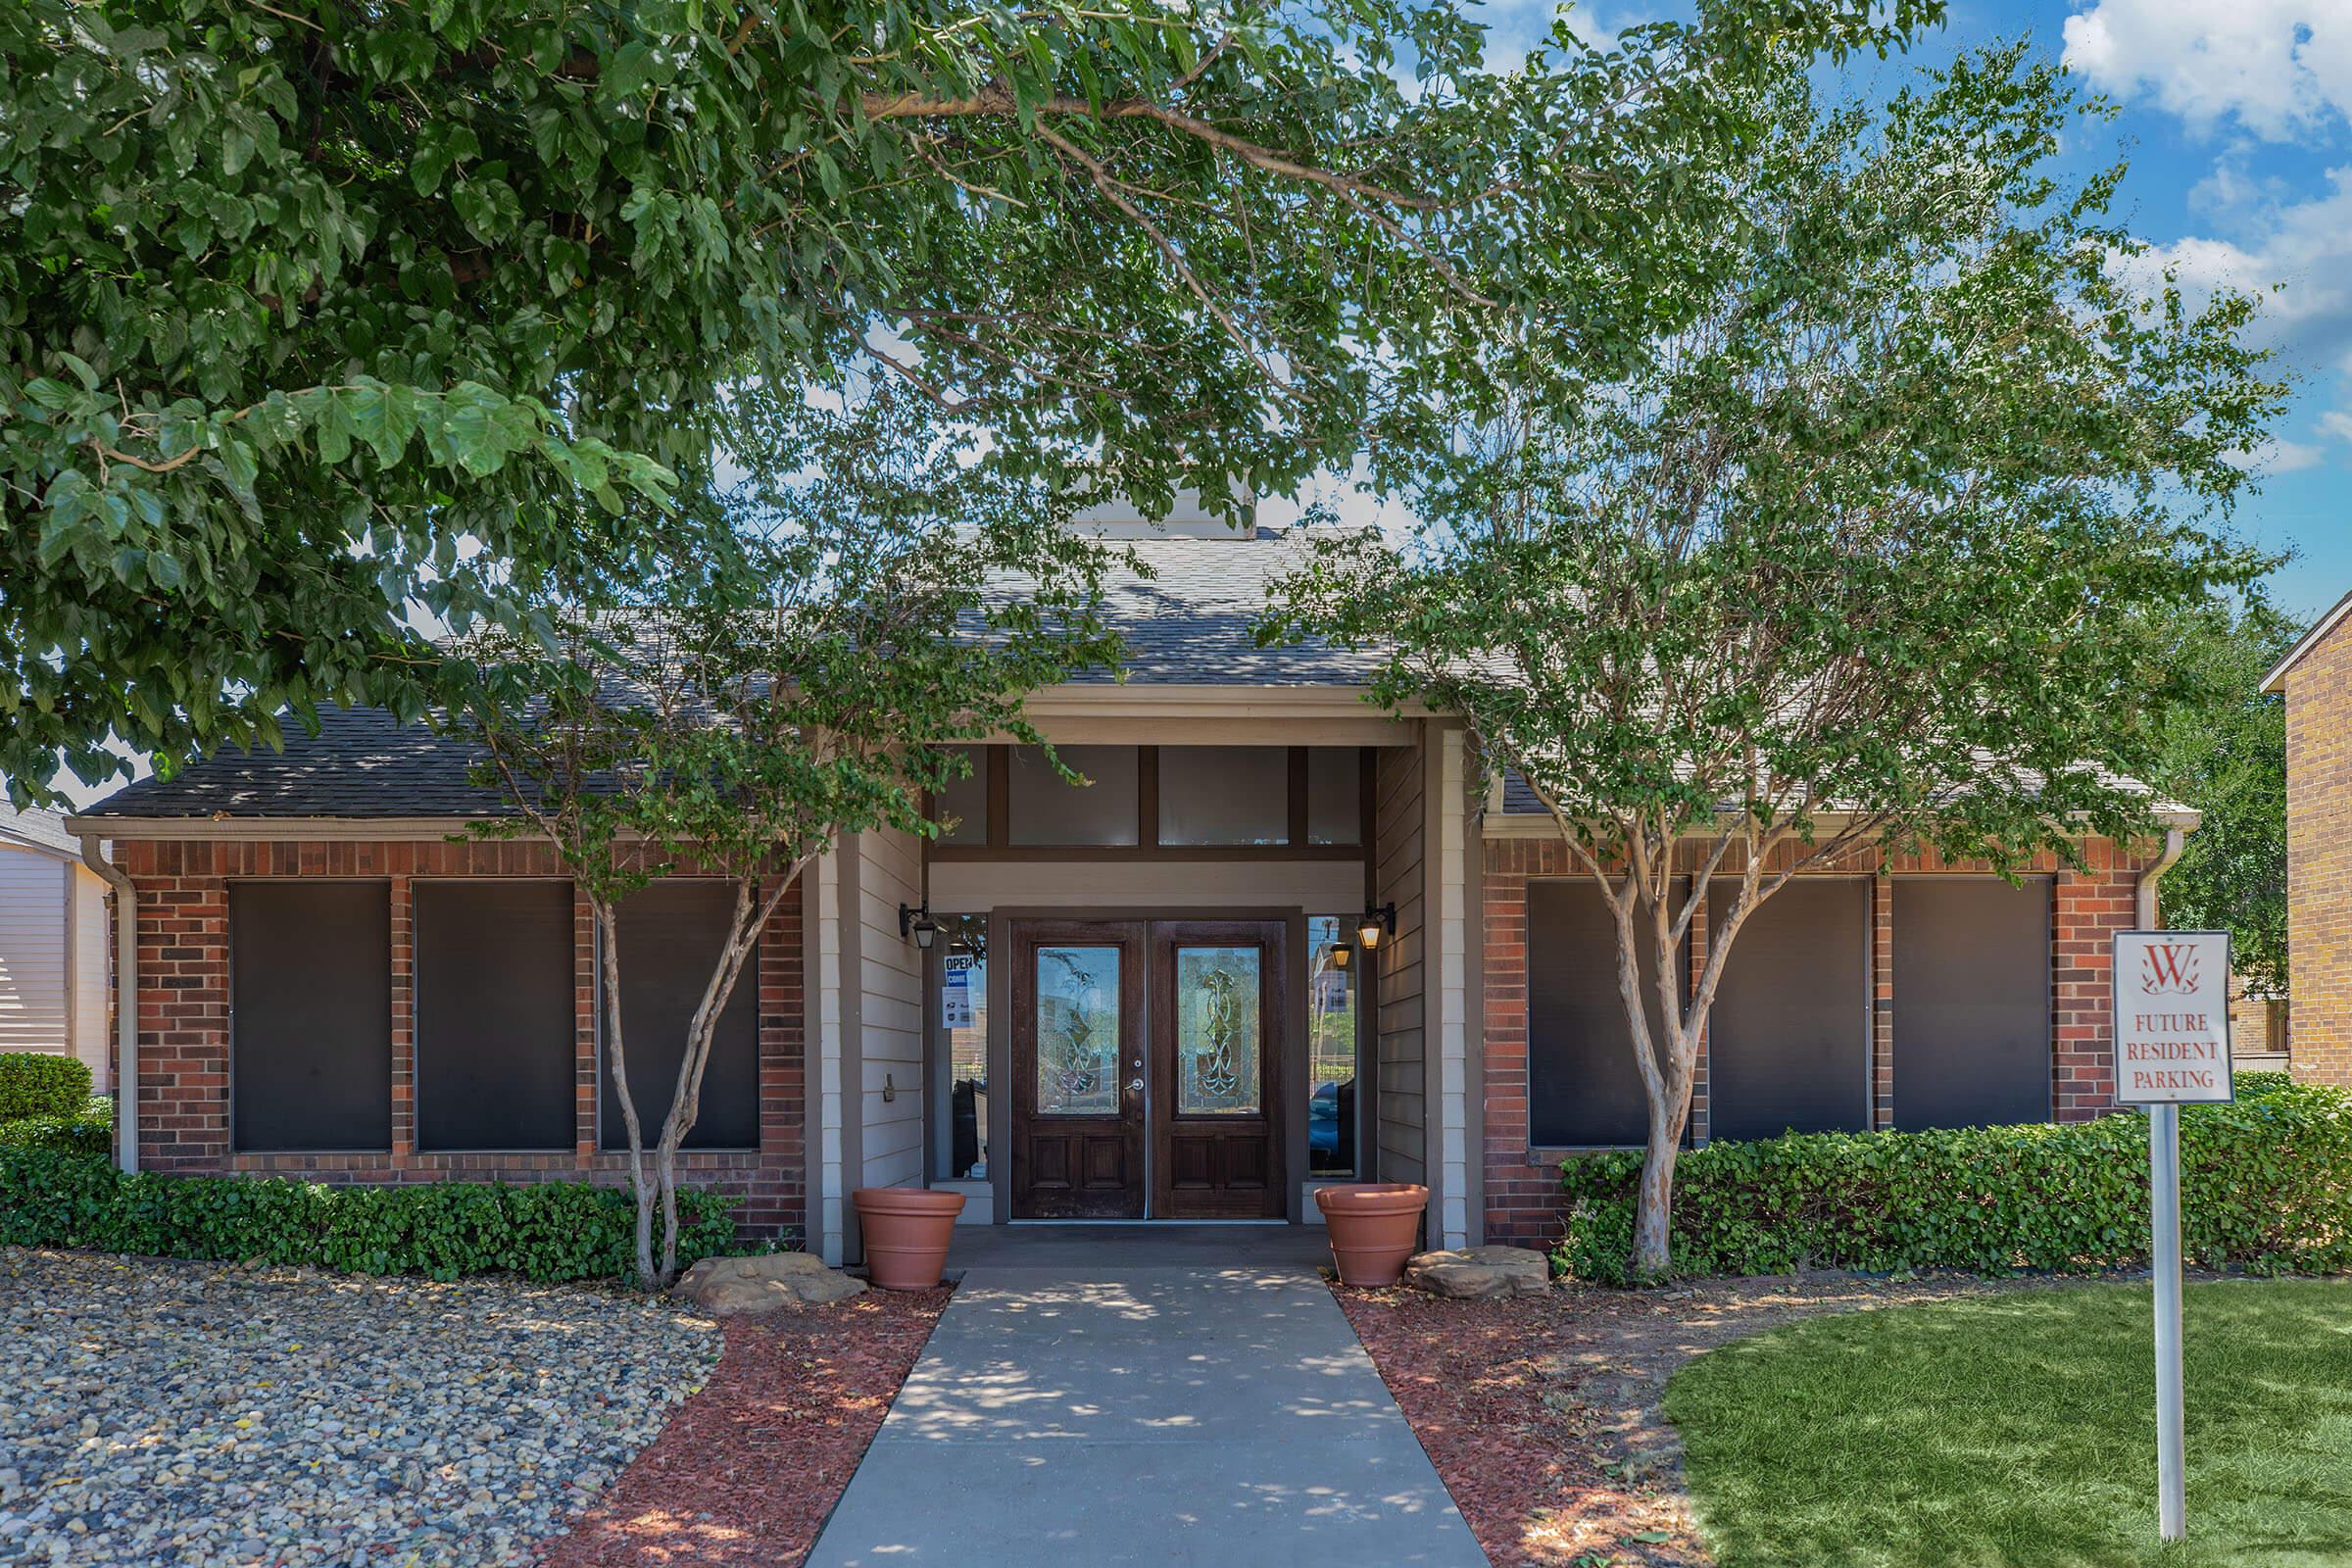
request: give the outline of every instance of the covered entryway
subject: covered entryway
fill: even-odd
[[[1285,1212],[1282,1088],[1288,965],[1287,923],[1279,920],[1023,920],[1011,924],[1011,1215],[1022,1219],[1279,1219]]]

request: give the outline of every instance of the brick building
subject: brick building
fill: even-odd
[[[1250,625],[1292,546],[1200,522],[1135,538],[1153,574],[1111,583],[1108,612],[1130,643],[1127,670],[1037,694],[1030,717],[1092,784],[1075,788],[1015,744],[980,747],[940,840],[872,832],[841,845],[801,879],[721,1027],[688,1161],[694,1179],[743,1196],[748,1226],[801,1232],[829,1258],[857,1253],[853,1188],[906,1183],[963,1191],[970,1224],[1051,1217],[1313,1220],[1316,1184],[1370,1179],[1427,1183],[1432,1242],[1541,1241],[1557,1230],[1556,1162],[1568,1151],[1640,1142],[1640,1102],[1596,890],[1566,872],[1547,820],[1511,781],[1472,777],[1461,724],[1443,712],[1381,716],[1362,702],[1368,660],[1337,647],[1257,648]],[[138,1162],[159,1171],[286,1173],[343,1181],[623,1179],[600,1032],[598,943],[617,942],[637,1098],[664,1105],[685,1015],[716,947],[712,883],[686,876],[655,886],[601,934],[542,845],[463,839],[498,804],[467,784],[465,749],[372,712],[343,712],[279,755],[226,755],[120,791],[72,824],[105,841],[135,896],[133,1106]],[[1758,912],[1731,959],[1702,1061],[1693,1139],[2095,1116],[2113,1102],[2106,941],[2150,894],[2162,848],[2088,844],[2086,872],[2045,863],[2016,887],[1976,866],[1901,861],[1882,876],[1803,876]],[[1706,956],[1706,920],[1690,933],[1692,972]]]
[[[2286,709],[2288,939],[2292,969],[2292,1033],[2289,1069],[2300,1079],[2352,1086],[2352,845],[2343,837],[2352,825],[2352,594],[2329,609],[2263,680],[2261,691],[2281,696]]]

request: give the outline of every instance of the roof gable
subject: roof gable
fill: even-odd
[[[2284,678],[2298,662],[2331,634],[2348,615],[2352,615],[2352,592],[2347,592],[2293,645],[2278,662],[2261,680],[2258,690],[2265,694],[2282,694]]]

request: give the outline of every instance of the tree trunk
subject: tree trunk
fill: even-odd
[[[635,1242],[637,1276],[641,1290],[653,1291],[662,1288],[654,1268],[653,1230],[657,1192],[645,1179],[641,1154],[633,1147],[631,1165],[632,1185],[635,1191],[636,1212]]]
[[[657,1177],[662,1217],[662,1250],[657,1277],[664,1289],[676,1279],[678,1228],[677,1210],[676,1149],[671,1140],[665,1138],[659,1148],[657,1159]]]
[[[1647,1109],[1645,1156],[1637,1196],[1635,1238],[1628,1270],[1633,1283],[1651,1283],[1669,1277],[1671,1205],[1676,1159],[1695,1078],[1695,1033],[1687,1029],[1681,1016],[1676,969],[1681,954],[1670,910],[1638,874],[1629,874],[1621,884],[1601,883],[1615,916],[1619,993],[1627,1017]],[[1640,955],[1644,939],[1655,945],[1663,1042],[1655,1040],[1642,995]],[[1635,916],[1647,910],[1649,932],[1638,931]]]
[[[1675,985],[1669,982],[1679,954],[1662,906],[1657,909],[1661,1003],[1669,1017],[1666,1032],[1670,1061],[1664,1072],[1645,1073],[1650,1111],[1643,1168],[1638,1189],[1635,1243],[1629,1271],[1638,1284],[1671,1277],[1671,1220],[1674,1178],[1681,1142],[1689,1120],[1697,1055],[1732,943],[1759,901],[1757,864],[1761,852],[1751,846],[1741,873],[1740,890],[1719,930],[1710,930],[1707,958],[1693,993],[1676,1017]],[[1689,898],[1693,904],[1709,896],[1710,875],[1695,877]]]
[[[1630,1270],[1633,1283],[1652,1283],[1668,1278],[1671,1272],[1670,1245],[1671,1205],[1675,1168],[1680,1145],[1682,1116],[1660,1116],[1653,1105],[1642,1174],[1638,1188],[1636,1227]]]
[[[653,1225],[657,1189],[646,1178],[641,1123],[627,1080],[625,1043],[620,1003],[620,972],[616,925],[610,906],[602,902],[591,902],[598,931],[603,984],[608,1066],[613,1081],[625,1130],[632,1191],[636,1202],[635,1256],[639,1286],[648,1290],[660,1289],[654,1267]]]

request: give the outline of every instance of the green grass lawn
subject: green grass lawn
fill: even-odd
[[[1977,1568],[2091,1565],[2352,1565],[2352,1284],[2301,1281],[2194,1284],[2185,1298],[2189,1542],[2180,1549],[2157,1545],[2150,1293],[2144,1285],[2073,1288],[1818,1318],[1697,1357],[1671,1380],[1664,1404],[1688,1446],[1689,1480],[1701,1526],[1724,1568]]]

